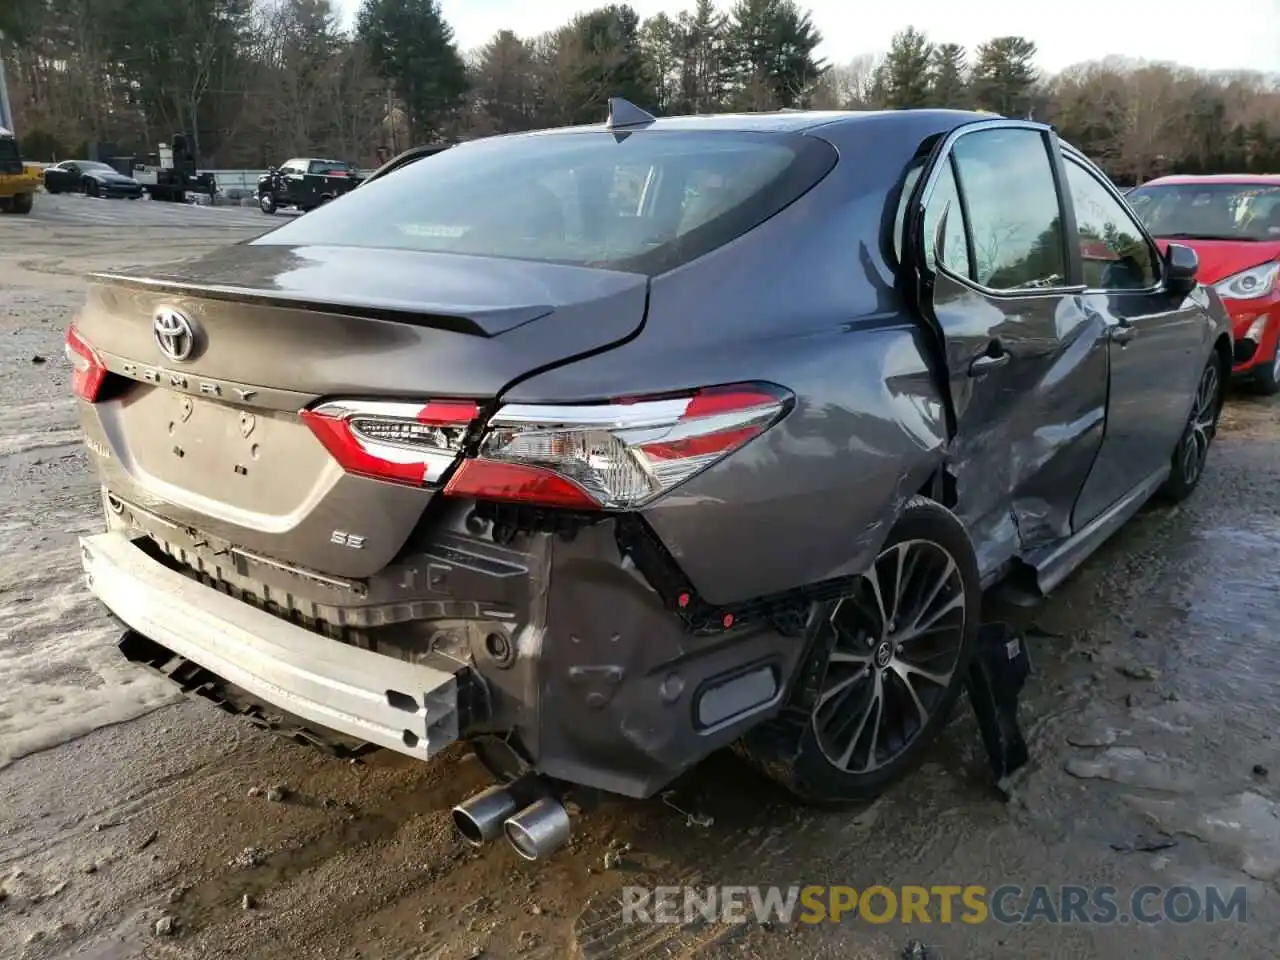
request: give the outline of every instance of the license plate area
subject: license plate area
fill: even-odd
[[[120,405],[118,431],[139,479],[160,494],[166,486],[242,509],[277,516],[292,514],[313,504],[332,485],[340,471],[296,414],[240,407],[213,399],[182,394],[159,387],[149,386],[134,390]]]

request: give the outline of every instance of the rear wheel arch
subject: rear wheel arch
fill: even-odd
[[[831,617],[815,617],[807,649],[781,714],[754,729],[735,745],[735,751],[753,766],[803,800],[822,805],[872,800],[920,763],[929,744],[945,724],[959,696],[967,669],[976,649],[981,612],[981,584],[971,539],[958,517],[938,501],[919,494],[905,500],[864,578],[876,569],[882,557],[906,543],[934,542],[955,560],[954,569],[963,586],[963,631],[947,685],[933,703],[928,719],[896,755],[874,768],[852,774],[836,768],[824,754],[817,732],[828,668],[835,645],[824,629]]]

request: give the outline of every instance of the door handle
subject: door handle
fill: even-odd
[[[969,365],[969,376],[975,378],[984,376],[993,371],[1007,365],[1010,359],[1010,354],[1005,351],[996,355],[983,355],[976,358]]]
[[[1138,331],[1135,326],[1127,324],[1122,324],[1110,328],[1109,335],[1109,339],[1113,342],[1123,345],[1132,341],[1137,335]]]

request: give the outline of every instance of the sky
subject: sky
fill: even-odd
[[[1038,65],[1049,71],[1114,54],[1149,60],[1165,60],[1203,69],[1252,69],[1280,73],[1280,0],[1165,0],[1159,3],[1124,2],[1120,0],[1070,0],[1064,5],[1028,0],[912,0],[908,3],[842,0],[799,0],[808,7],[825,39],[818,52],[832,63],[845,63],[862,54],[885,51],[893,34],[909,24],[923,30],[936,42],[955,42],[971,48],[996,34],[1024,35],[1038,44]],[[574,14],[604,4],[578,0],[440,0],[463,51],[480,47],[499,29],[510,29],[523,36],[536,35],[563,24]],[[643,18],[663,10],[673,15],[694,4],[661,0],[629,0]],[[361,0],[336,0],[349,24]],[[731,0],[719,4],[727,10]]]

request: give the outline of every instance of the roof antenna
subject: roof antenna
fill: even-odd
[[[655,122],[657,118],[623,98],[619,97],[613,97],[608,100],[608,116],[605,128],[612,129],[621,129],[645,126]]]

